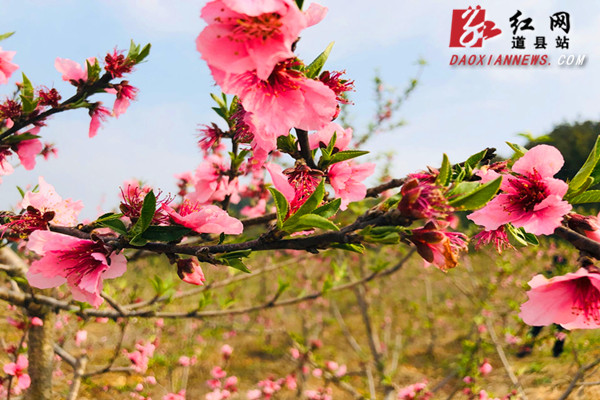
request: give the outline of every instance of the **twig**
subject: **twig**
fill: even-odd
[[[578,381],[582,379],[587,371],[591,369],[600,364],[600,357],[594,361],[586,365],[581,366],[577,371],[571,382],[568,387],[558,400],[566,400],[577,385]]]
[[[81,381],[85,371],[88,360],[87,356],[83,355],[77,359],[76,367],[74,369],[74,373],[73,378],[67,399],[68,400],[76,400],[81,385]]]
[[[310,148],[308,136],[308,132],[304,130],[295,128],[295,129],[300,147],[300,153],[302,157],[306,163],[306,165],[312,169],[316,169],[317,167],[314,161],[312,156],[312,152]]]
[[[360,346],[350,331],[347,325],[344,320],[342,315],[335,301],[332,298],[331,302],[331,306],[332,312],[337,321],[341,328],[344,335],[349,344],[358,355],[361,356],[364,354]]]
[[[490,318],[486,318],[486,326],[489,334],[495,346],[496,350],[507,373],[510,379],[513,384],[517,389],[520,395],[523,400],[528,400],[524,390],[522,386],[515,375],[512,368],[500,343],[495,332],[495,330]]]
[[[27,303],[36,303],[46,305],[55,310],[63,310],[73,312],[83,317],[107,317],[112,319],[137,317],[144,318],[168,318],[172,319],[185,318],[195,318],[199,319],[244,314],[269,308],[284,307],[316,299],[327,293],[336,292],[353,288],[358,285],[368,282],[376,278],[391,275],[402,267],[415,252],[412,248],[403,259],[393,267],[380,271],[375,271],[363,278],[356,281],[334,287],[325,291],[317,291],[310,294],[294,298],[276,301],[250,307],[224,310],[206,311],[202,312],[195,310],[184,312],[158,312],[153,310],[131,311],[126,311],[122,314],[113,310],[83,309],[77,306],[50,296],[39,295],[33,296],[29,294],[16,292],[0,287],[0,299],[22,307]]]

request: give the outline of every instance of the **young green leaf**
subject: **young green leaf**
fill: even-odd
[[[305,71],[305,75],[310,79],[316,78],[319,74],[324,65],[327,60],[335,42],[331,42],[324,51],[307,66]]]
[[[446,186],[449,184],[451,176],[452,168],[447,155],[444,152],[443,157],[443,159],[441,167],[439,171],[438,177],[436,179],[435,183],[440,186]]]
[[[506,143],[515,153],[515,155],[511,158],[515,160],[522,157],[528,150],[522,146],[514,143],[506,142]]]
[[[585,162],[581,168],[569,183],[569,188],[565,198],[569,199],[581,186],[585,184],[588,178],[596,168],[600,160],[600,136],[598,136],[594,145],[592,149]]]
[[[98,225],[107,227],[111,229],[117,233],[123,235],[127,235],[127,229],[124,223],[119,219],[106,219],[102,220],[97,220],[96,222]]]
[[[268,187],[268,191],[269,190],[275,202],[277,213],[277,225],[280,230],[286,217],[289,209],[289,204],[287,200],[283,194],[276,189],[272,187]]]
[[[299,220],[301,216],[312,213],[321,203],[324,197],[324,179],[320,183],[312,194],[298,210],[284,222],[282,229],[286,231],[286,226],[292,226]]]
[[[494,180],[481,185],[472,191],[449,201],[451,206],[464,210],[475,210],[485,205],[490,200],[491,200],[498,191],[501,185],[502,177],[499,177]]]
[[[600,202],[600,190],[590,190],[585,192],[570,199],[569,202],[572,204],[595,203]]]
[[[335,215],[339,209],[341,205],[341,200],[342,199],[338,198],[333,200],[328,203],[317,208],[311,214],[315,214],[325,218],[329,218]]]
[[[150,225],[156,211],[156,198],[152,190],[146,194],[143,204],[140,217],[131,230],[130,235],[133,239],[137,238],[136,243],[142,243],[141,234],[147,230]],[[140,244],[130,243],[136,245],[142,245]]]
[[[347,150],[336,153],[332,156],[327,164],[329,165],[344,161],[358,157],[369,153],[368,151],[352,150]]]
[[[0,35],[0,41],[2,41],[6,39],[7,39],[13,35],[14,35],[15,32],[14,31],[12,32],[5,33]]]
[[[467,165],[474,169],[478,166],[479,162],[484,158],[488,150],[486,149],[485,149],[471,156],[465,161],[465,165]]]
[[[325,230],[331,230],[338,231],[339,229],[334,223],[326,218],[320,216],[315,214],[308,214],[302,216],[293,224],[288,224],[284,225],[284,229],[288,232],[294,232],[312,229],[317,228]]]
[[[141,234],[142,238],[149,241],[170,242],[177,241],[179,240],[191,232],[191,229],[181,226],[150,226]]]

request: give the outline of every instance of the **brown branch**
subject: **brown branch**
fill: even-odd
[[[84,318],[95,317],[105,317],[113,319],[138,317],[143,318],[167,318],[171,319],[188,318],[200,319],[245,314],[270,308],[283,307],[317,299],[328,293],[350,289],[379,277],[390,275],[401,269],[414,252],[412,248],[403,259],[394,266],[384,270],[374,272],[361,279],[323,291],[317,291],[310,294],[294,298],[281,300],[274,302],[270,301],[264,304],[242,308],[225,310],[203,311],[193,310],[185,312],[158,312],[154,310],[128,311],[124,310],[123,314],[113,310],[83,309],[77,306],[50,296],[28,294],[14,291],[0,287],[0,299],[19,306],[34,303],[48,306],[54,310],[63,310],[72,312]]]
[[[99,91],[103,91],[103,89],[107,88],[109,83],[112,78],[111,74],[107,72],[99,79],[92,84],[79,87],[77,93],[57,106],[43,112],[35,116],[28,115],[28,118],[23,120],[17,119],[12,127],[0,134],[0,142],[4,139],[16,133],[21,129],[27,126],[44,120],[51,115],[71,109],[71,105],[83,100]]]
[[[584,377],[584,373],[600,364],[600,357],[594,361],[586,365],[580,367],[576,373],[568,387],[558,400],[566,400],[574,389],[578,382],[580,380]]]
[[[554,230],[554,234],[569,242],[576,248],[581,251],[585,252],[597,259],[600,260],[600,243],[576,232],[564,226],[560,226]]]
[[[300,153],[302,157],[306,163],[306,165],[312,169],[318,169],[313,159],[312,152],[310,148],[308,136],[308,132],[301,129],[295,128],[296,133],[298,138],[298,142],[300,146]]]
[[[403,185],[405,181],[405,178],[401,178],[399,179],[393,179],[387,182],[367,190],[366,197],[376,197],[387,190],[399,187]]]

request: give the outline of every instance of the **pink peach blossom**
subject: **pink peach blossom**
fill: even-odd
[[[237,178],[232,183],[226,173],[229,169],[229,165],[224,159],[217,155],[213,154],[208,156],[204,160],[198,167],[195,172],[193,182],[195,191],[188,194],[186,198],[192,201],[203,203],[209,203],[213,201],[223,201],[227,195],[233,196],[235,193]],[[232,199],[232,202],[237,202]]]
[[[211,371],[211,375],[216,379],[220,379],[224,378],[227,374],[221,367],[217,366],[215,366]]]
[[[228,75],[212,67],[213,76],[224,92],[238,96],[246,112],[244,121],[249,125],[254,133],[252,147],[255,152],[255,158],[261,151],[265,159],[268,153],[276,148],[276,140],[278,136],[287,134],[291,127],[306,130],[316,130],[325,127],[332,119],[336,111],[337,103],[335,93],[320,81],[306,78],[302,73],[293,67],[297,66],[298,62],[291,59],[277,64],[270,76],[265,80],[259,78],[255,72],[248,72]]]
[[[86,330],[80,330],[76,332],[75,339],[76,346],[80,347],[83,343],[83,342],[87,340],[87,338],[88,334]]]
[[[15,392],[17,394],[21,393],[21,391],[26,389],[30,386],[31,382],[29,375],[23,372],[28,366],[28,359],[23,355],[18,355],[16,362],[12,362],[4,365],[3,369],[6,374],[13,376],[17,379],[16,383]]]
[[[484,376],[488,375],[493,369],[493,368],[487,359],[484,359],[484,361],[481,366],[480,364],[479,370],[480,374]]]
[[[43,321],[38,317],[32,317],[30,323],[34,326],[43,326]]]
[[[516,227],[523,227],[527,232],[537,235],[543,235],[552,234],[561,223],[563,216],[571,210],[571,205],[562,199],[568,188],[566,183],[558,179],[552,178],[561,168],[564,163],[564,159],[558,150],[554,147],[546,145],[538,145],[528,151],[525,155],[515,162],[512,168],[513,175],[503,175],[502,193],[498,195],[485,206],[469,215],[468,218],[480,225],[484,226],[486,230],[495,230],[507,223],[511,223]]]
[[[229,359],[231,356],[233,352],[233,348],[229,345],[228,344],[224,344],[221,348],[221,354],[224,359]]]
[[[209,66],[234,74],[255,71],[260,79],[266,80],[277,63],[293,57],[292,46],[303,29],[317,23],[325,16],[326,8],[314,4],[305,12],[300,11],[293,0],[250,1],[244,0],[216,0],[206,4],[201,12],[201,17],[209,24],[196,39],[197,49]]]
[[[51,220],[53,224],[63,226],[73,226],[77,224],[77,218],[79,213],[83,208],[83,203],[80,201],[74,201],[70,199],[63,200],[57,193],[54,187],[46,182],[41,175],[38,179],[38,192],[32,192],[30,191],[26,192],[20,204],[21,208],[26,209],[31,206],[38,210],[43,214],[47,212],[54,212],[54,218]]]
[[[184,388],[177,393],[169,393],[164,396],[163,396],[162,400],[186,400],[186,391]]]
[[[581,268],[574,273],[568,273],[562,276],[558,276],[548,279],[541,275],[537,275],[528,283],[531,288],[527,293],[529,300],[521,305],[521,311],[519,315],[526,324],[533,326],[544,326],[554,323],[559,324],[567,329],[594,329],[600,327],[600,273],[589,272],[586,268]]]
[[[23,140],[16,145],[17,149],[16,151],[21,163],[26,170],[31,170],[36,166],[35,157],[40,154],[43,148],[44,147],[39,139]],[[33,135],[37,135],[39,133],[40,127],[36,127],[26,132]]]
[[[10,163],[7,158],[12,155],[12,151],[11,153],[9,146],[0,146],[0,176],[6,176],[12,174],[14,171],[14,169]],[[3,180],[0,178],[0,184]]]
[[[0,84],[6,84],[11,76],[19,67],[19,66],[11,62],[11,61],[16,53],[16,51],[3,51],[1,46],[0,48]]]
[[[278,165],[273,163],[266,163],[265,167],[269,173],[274,186],[277,190],[283,194],[286,199],[290,202],[294,199],[295,195],[295,190],[293,186],[289,183],[287,176],[283,174],[282,168]]]
[[[153,355],[156,347],[153,343],[149,342],[144,343],[140,341],[135,346],[136,350],[130,353],[124,349],[123,352],[130,360],[132,364],[132,368],[136,371],[140,373],[145,373],[148,367],[149,360]]]
[[[345,210],[350,202],[364,199],[366,195],[367,187],[361,182],[369,176],[373,174],[375,167],[374,163],[357,164],[352,161],[345,161],[334,164],[330,168],[328,174],[329,180],[335,192],[336,197],[342,198],[341,209]]]
[[[76,84],[82,81],[86,82],[88,78],[87,73],[87,64],[84,68],[78,63],[69,59],[55,58],[55,67],[62,75],[62,79],[65,81],[69,81]],[[91,65],[97,63],[97,59],[95,57],[91,57],[86,60]]]
[[[101,105],[103,103],[99,102],[89,112],[91,117],[89,129],[89,138],[96,136],[98,130],[101,126],[102,122],[106,121],[106,118],[111,115],[111,111]]]
[[[135,100],[138,92],[138,89],[128,84],[126,80],[120,84],[116,85],[116,89],[106,89],[106,92],[111,93],[116,95],[116,98],[113,107],[112,115],[117,118],[121,115],[125,113],[129,106],[131,101]]]
[[[186,200],[180,207],[178,211],[176,211],[164,203],[162,209],[177,223],[193,230],[198,233],[213,233],[218,234],[222,233],[231,234],[241,234],[243,230],[243,224],[237,219],[228,215],[226,211],[214,205],[202,205],[197,202],[193,202]]]
[[[320,130],[314,133],[309,135],[309,144],[311,149],[316,149],[323,145],[326,147],[332,139],[334,132],[336,135],[336,140],[335,147],[340,151],[346,150],[352,139],[352,128],[345,129],[335,122],[331,122]]]
[[[27,249],[43,257],[41,259],[33,262],[27,273],[27,278],[31,286],[39,288],[45,288],[56,287],[67,283],[75,300],[87,302],[97,308],[104,301],[100,294],[103,284],[103,279],[115,278],[122,275],[126,269],[126,258],[121,254],[114,254],[101,243],[90,240],[80,239],[54,232],[41,230],[36,230],[30,236],[27,245]]]

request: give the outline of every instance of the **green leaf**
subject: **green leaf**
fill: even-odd
[[[285,230],[290,233],[300,231],[307,230],[315,228],[326,230],[331,230],[338,231],[339,229],[333,222],[321,216],[313,214],[308,214],[300,217],[294,224],[290,224],[285,226]]]
[[[514,143],[506,142],[506,143],[515,153],[515,155],[511,159],[516,160],[524,155],[528,150],[522,146]]]
[[[92,64],[87,60],[86,60],[86,64],[88,80],[89,82],[93,82],[99,79],[100,75],[101,69],[100,63],[96,60],[97,61]]]
[[[127,229],[124,223],[119,219],[107,219],[103,220],[97,220],[96,222],[98,225],[107,227],[111,229],[117,233],[123,235],[127,235]]]
[[[302,10],[302,8],[304,0],[295,0],[296,3],[299,9]]]
[[[321,70],[328,58],[334,44],[332,41],[323,52],[313,61],[306,67],[305,74],[310,80],[317,77],[321,71]]]
[[[325,293],[326,293],[333,288],[333,283],[330,276],[328,276],[324,282],[323,285],[322,292]]]
[[[146,194],[143,204],[140,217],[131,230],[130,235],[134,240],[137,236],[139,242],[141,242],[141,234],[145,232],[150,225],[154,216],[156,209],[156,198],[152,190]],[[139,244],[132,243],[131,244],[137,245]]]
[[[33,86],[31,82],[25,74],[26,73],[22,73],[22,76],[23,80],[20,92],[22,97],[25,97],[29,99],[33,99],[34,95],[34,90]]]
[[[286,226],[293,226],[299,220],[301,216],[312,213],[321,203],[324,197],[324,179],[320,183],[312,194],[298,210],[284,222],[282,229],[285,230]]]
[[[269,190],[275,202],[277,213],[277,226],[280,230],[287,215],[289,208],[289,204],[287,200],[283,194],[276,189],[272,187],[268,187],[268,191]]]
[[[525,232],[524,228],[516,228],[511,224],[506,224],[505,226],[509,240],[512,245],[516,247],[525,247],[529,245],[529,244],[537,246],[539,243],[536,236],[532,234]]]
[[[222,256],[220,257],[216,257],[217,260],[221,263],[228,266],[246,273],[251,273],[251,272],[241,260],[240,258],[227,258]]]
[[[2,41],[6,39],[7,39],[13,35],[14,35],[15,32],[14,31],[12,32],[5,33],[0,35],[0,41]]]
[[[449,184],[452,170],[452,167],[449,161],[448,157],[444,152],[443,157],[443,159],[441,167],[439,171],[439,175],[436,179],[435,183],[440,186],[446,186]]]
[[[186,227],[172,225],[174,226],[150,226],[145,230],[141,236],[145,239],[149,241],[170,242],[177,241],[179,240],[191,232],[191,229]]]
[[[590,190],[574,197],[569,200],[570,204],[574,204],[593,203],[600,202],[600,190]]]
[[[227,105],[226,104],[225,99],[224,101],[222,97],[215,95],[217,94],[210,93],[211,98],[218,104],[220,108],[226,108]]]
[[[353,252],[361,254],[364,254],[365,248],[363,245],[359,244],[336,243],[335,243],[334,243],[329,247],[334,248],[336,248]]]
[[[120,213],[116,213],[110,212],[108,213],[106,213],[97,218],[95,222],[98,223],[102,222],[106,220],[110,220],[119,219],[124,215]]]
[[[600,159],[600,136],[598,136],[594,145],[587,159],[581,168],[569,183],[569,188],[565,198],[568,199],[583,185],[585,184],[588,178],[596,168]]]
[[[453,186],[453,188],[448,192],[448,196],[456,196],[463,195],[469,193],[470,193],[476,189],[482,183],[478,181],[473,182],[469,181],[470,182],[462,182],[457,185]]]
[[[148,242],[148,240],[144,239],[141,234],[135,236],[129,240],[129,244],[135,246],[143,246],[147,244]]]
[[[39,100],[33,100],[28,98],[21,95],[22,110],[23,114],[28,114],[34,111],[36,108],[38,104]]]
[[[285,281],[280,278],[278,278],[278,287],[276,295],[276,297],[278,297],[286,290],[290,287],[290,283],[287,281]]]
[[[16,187],[19,192],[21,196],[21,198],[24,198],[25,194],[25,192],[21,187],[17,186]]]
[[[329,165],[337,163],[343,161],[355,158],[369,153],[369,151],[351,150],[346,150],[334,154],[331,158],[327,164]]]
[[[498,191],[501,185],[502,177],[499,177],[494,180],[481,185],[472,191],[449,201],[450,205],[454,207],[459,208],[462,210],[474,210],[480,208],[493,198]]]
[[[151,45],[152,44],[148,43],[142,49],[137,56],[135,60],[136,64],[140,63],[141,62],[149,55],[151,49]]]
[[[484,158],[488,150],[486,149],[485,149],[471,156],[465,161],[465,165],[467,165],[473,169],[475,169],[478,165],[480,161]]]
[[[317,208],[311,214],[315,214],[325,218],[329,218],[335,215],[339,209],[341,205],[341,198],[337,198],[328,203]]]
[[[11,136],[4,140],[6,144],[13,145],[26,140],[30,140],[39,138],[42,136],[35,135],[28,132]]]
[[[236,250],[226,253],[225,253],[219,256],[218,259],[223,259],[227,260],[228,259],[243,258],[247,257],[251,254],[252,250]]]
[[[292,135],[282,135],[277,138],[277,148],[281,151],[285,153],[292,154],[294,154],[298,152],[296,141]]]

